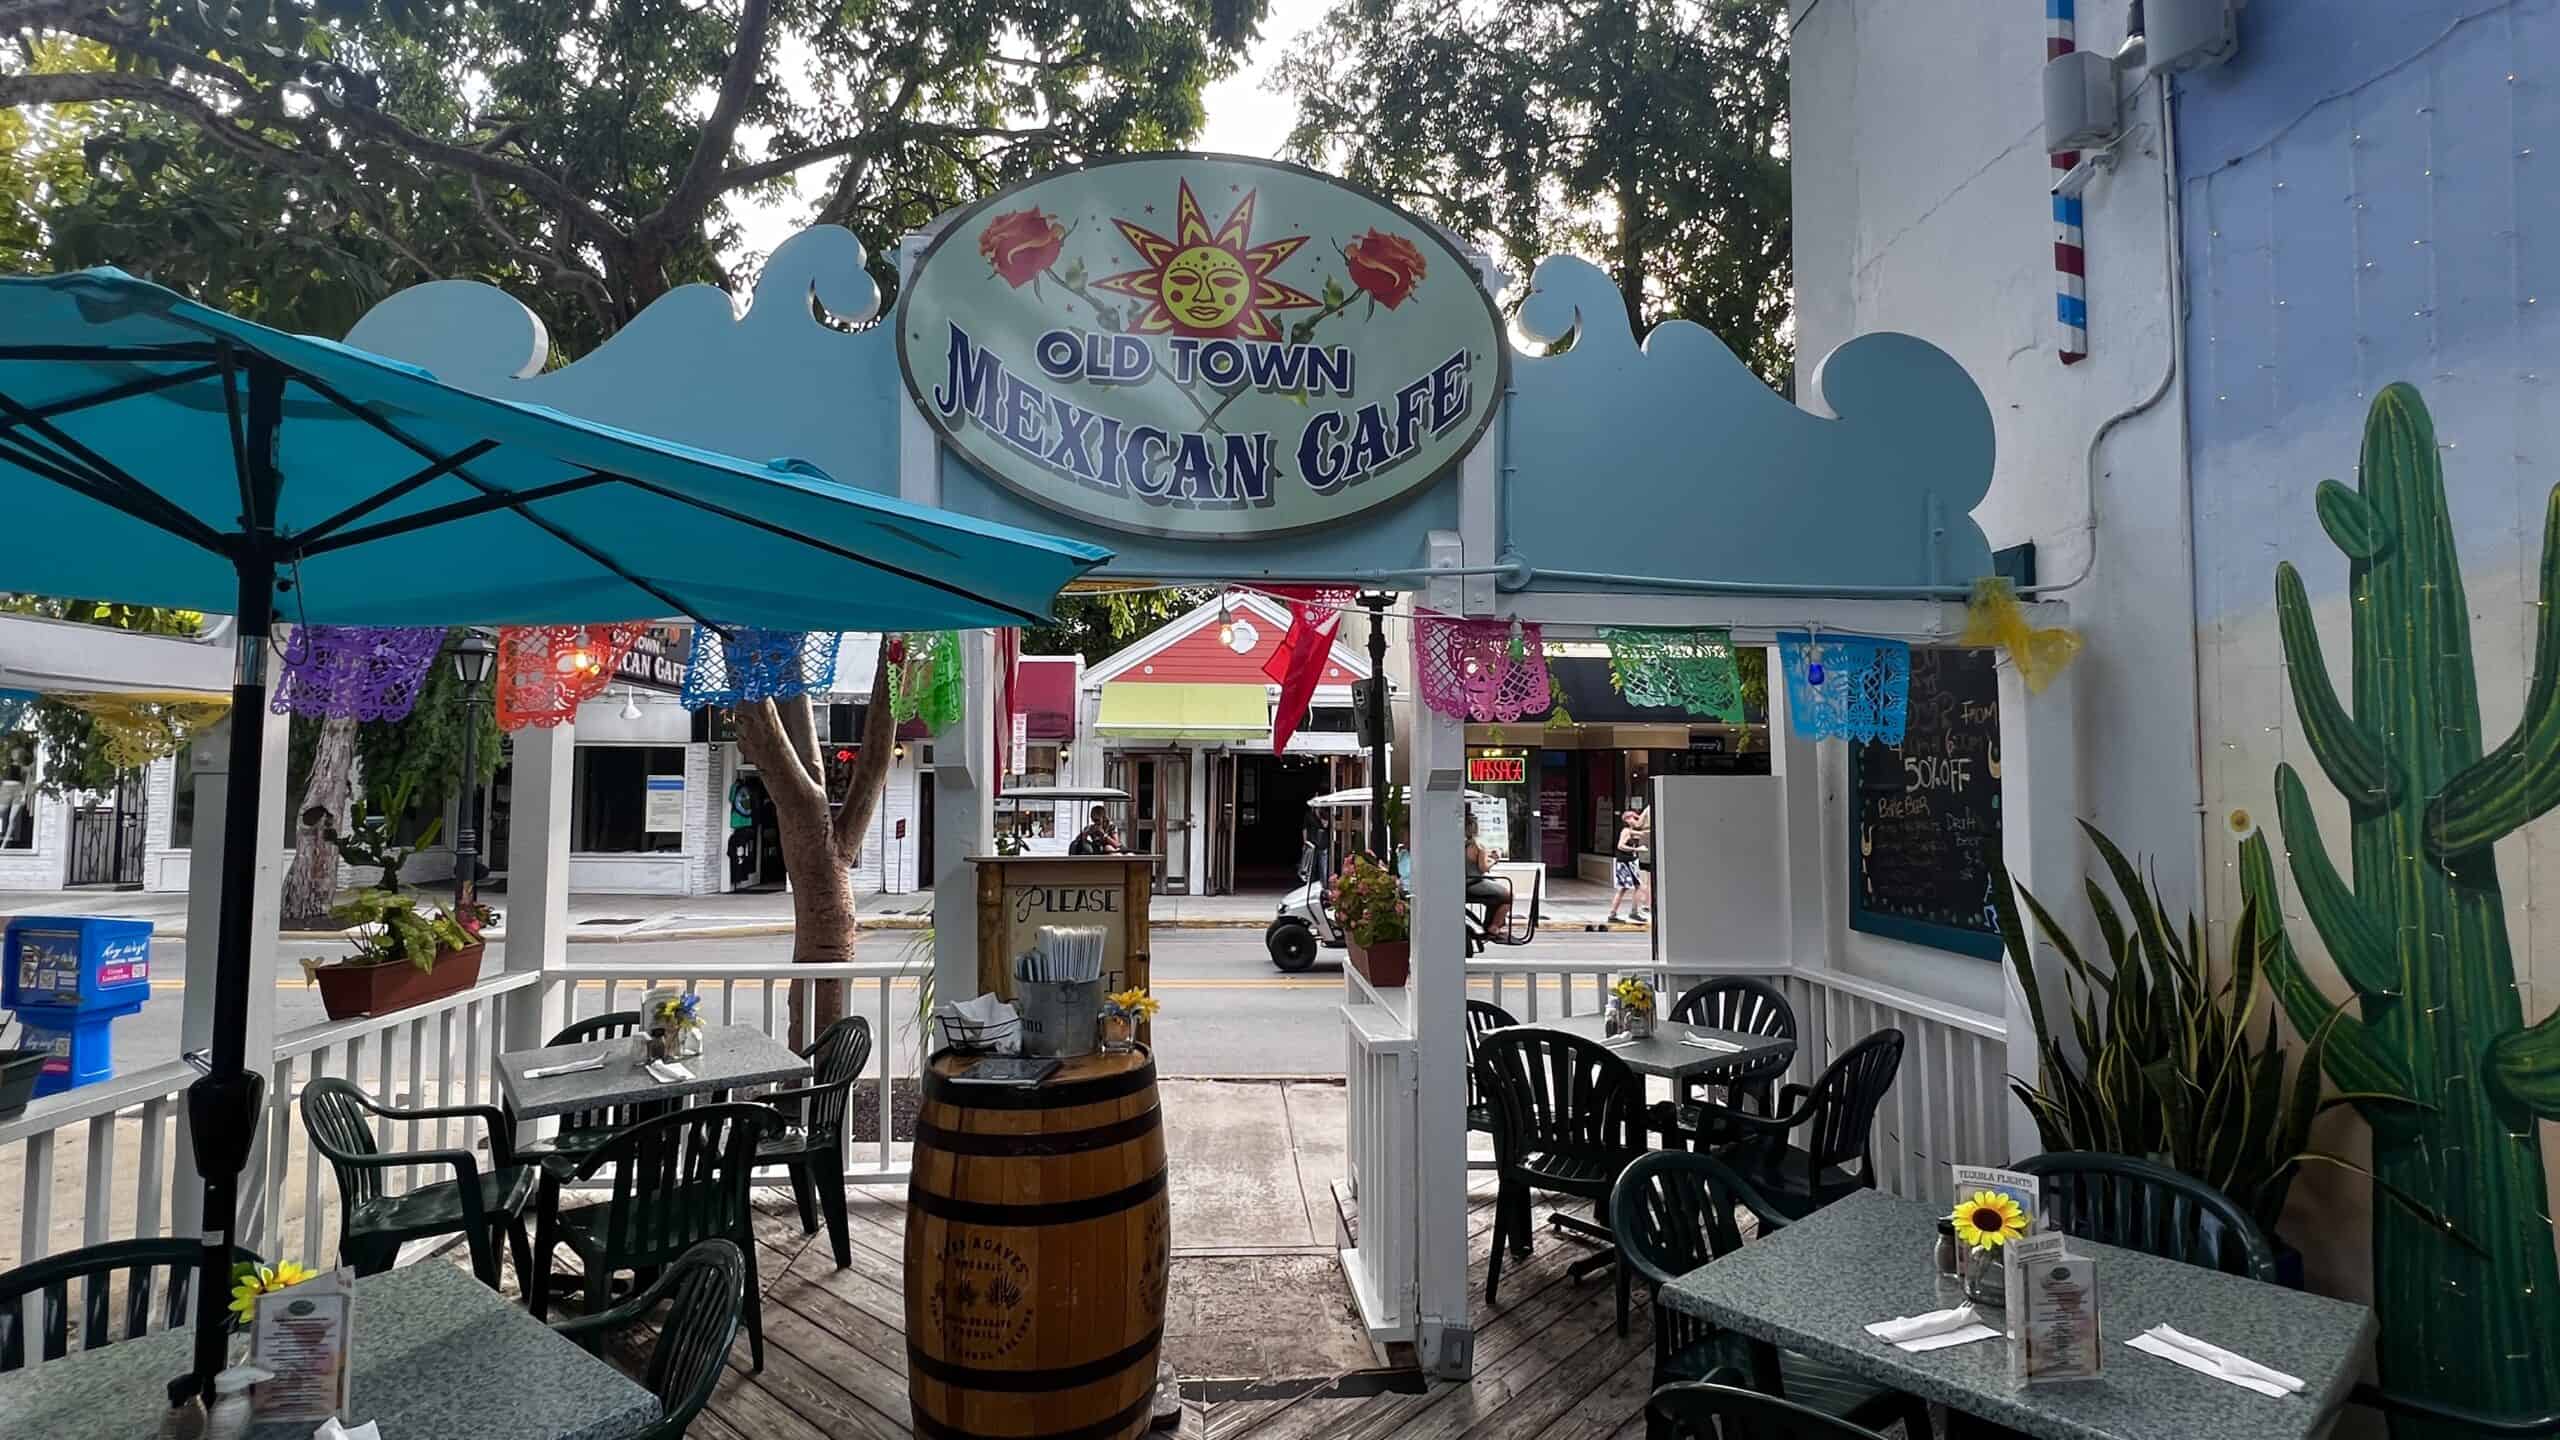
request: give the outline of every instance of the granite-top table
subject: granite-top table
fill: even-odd
[[[1554,1020],[1525,1022],[1519,1027],[1558,1030],[1600,1043],[1638,1073],[1674,1079],[1712,1078],[1712,1073],[1745,1065],[1777,1053],[1792,1055],[1796,1041],[1782,1037],[1770,1037],[1668,1020],[1658,1022],[1650,1036],[1639,1040],[1624,1040],[1606,1034],[1607,1012]],[[1735,1046],[1728,1051],[1680,1043],[1690,1034]]]
[[[643,1430],[663,1413],[656,1396],[453,1265],[430,1261],[355,1281],[351,1422],[376,1421],[385,1440],[469,1437],[473,1440],[620,1440]],[[0,1374],[0,1435],[48,1440],[140,1440],[158,1433],[169,1380],[189,1369],[193,1356],[191,1330],[180,1328]],[[317,1422],[272,1422],[252,1427],[256,1440],[308,1440]]]
[[[1664,1286],[1660,1302],[1753,1338],[1850,1369],[1867,1378],[2044,1440],[2303,1440],[2320,1433],[2347,1395],[2376,1327],[2366,1307],[2078,1239],[2069,1248],[2096,1261],[2103,1354],[2101,1379],[2020,1387],[2009,1379],[2006,1340],[1996,1339],[1910,1354],[1864,1332],[1868,1323],[1937,1310],[1958,1302],[1939,1291],[1931,1256],[1938,1210],[1863,1190]],[[2130,1348],[2124,1341],[2161,1322],[2304,1380],[2304,1393],[2274,1399]],[[2002,1312],[1985,1308],[1983,1321],[2000,1327]]]
[[[691,1079],[660,1083],[646,1072],[629,1037],[587,1041],[568,1045],[502,1053],[496,1066],[501,1087],[519,1119],[530,1120],[622,1106],[675,1100],[691,1095],[806,1079],[812,1073],[810,1063],[761,1031],[744,1025],[705,1026],[701,1054],[680,1062],[693,1074]],[[528,1080],[523,1072],[591,1058],[603,1054],[602,1068]]]

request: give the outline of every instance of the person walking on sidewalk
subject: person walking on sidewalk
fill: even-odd
[[[1622,814],[1622,823],[1613,847],[1612,874],[1615,890],[1606,923],[1614,923],[1621,918],[1621,907],[1632,903],[1633,914],[1629,917],[1640,923],[1647,919],[1640,896],[1639,845],[1642,815],[1631,809]]]

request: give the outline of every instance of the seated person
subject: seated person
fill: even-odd
[[[1127,853],[1125,845],[1115,828],[1110,823],[1105,806],[1096,803],[1090,810],[1090,822],[1072,841],[1069,848],[1070,855],[1114,855]]]
[[[1492,935],[1507,934],[1507,919],[1512,900],[1511,886],[1490,876],[1490,859],[1480,840],[1476,815],[1469,813],[1465,819],[1465,859],[1467,871],[1466,902],[1487,906],[1486,930]]]

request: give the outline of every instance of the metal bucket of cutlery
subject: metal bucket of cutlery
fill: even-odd
[[[1099,978],[1082,981],[1017,981],[1017,1004],[1023,1055],[1034,1057],[1074,1058],[1094,1053],[1098,1047],[1098,1029],[1104,982]]]

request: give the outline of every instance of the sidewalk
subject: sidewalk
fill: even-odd
[[[788,934],[792,928],[791,896],[776,892],[687,896],[575,893],[570,900],[571,943],[598,943],[728,938]],[[0,916],[73,915],[151,920],[159,937],[184,939],[187,931],[186,894],[101,890],[0,891]],[[1275,917],[1281,896],[1277,892],[1218,896],[1156,895],[1149,910],[1154,928],[1263,929]],[[1604,925],[1611,891],[1595,882],[1550,876],[1542,908],[1541,930],[1638,930],[1633,924]],[[933,926],[933,891],[892,895],[866,892],[858,897],[859,925],[864,930],[923,930]],[[334,939],[337,931],[287,932],[287,939]],[[484,896],[504,916],[508,899],[502,891]],[[489,938],[505,939],[503,920]]]

